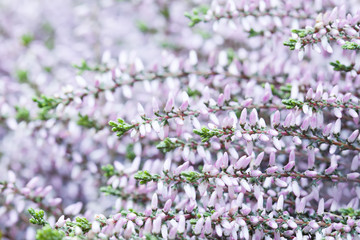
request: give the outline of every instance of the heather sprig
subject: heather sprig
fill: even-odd
[[[22,2],[15,0],[1,3],[1,10],[0,39],[3,47],[0,51],[0,236],[5,239],[233,239],[357,239],[359,235],[360,161],[359,102],[360,79],[358,60],[360,19],[356,1],[251,1],[215,0],[199,5],[199,1],[99,1],[78,3],[53,0],[50,4],[44,0]]]

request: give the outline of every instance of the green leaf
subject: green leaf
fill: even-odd
[[[302,107],[304,103],[301,101],[294,99],[283,99],[282,102],[286,107],[287,109],[291,109],[297,107]]]
[[[29,222],[36,225],[46,226],[44,225],[48,224],[46,220],[44,219],[44,215],[45,215],[44,211],[40,209],[41,210],[34,210],[33,208],[29,208],[28,211],[32,218],[30,218]]]
[[[154,34],[157,33],[157,29],[153,28],[150,28],[147,24],[146,22],[142,21],[141,22],[140,20],[136,22],[136,25],[139,30],[144,33]]]
[[[101,167],[102,171],[104,171],[104,176],[108,178],[109,178],[114,175],[115,175],[115,170],[113,165],[109,164]]]
[[[91,119],[90,119],[88,115],[83,115],[79,113],[79,115],[78,113],[79,118],[77,122],[78,125],[84,127],[88,129],[95,128],[95,129],[99,129],[98,125],[95,120]]]
[[[18,79],[19,82],[22,83],[27,83],[29,82],[28,71],[26,70],[20,70],[22,69],[16,71],[16,75]]]
[[[354,65],[352,64],[348,66],[347,66],[343,64],[341,64],[338,60],[335,62],[330,62],[330,65],[334,67],[333,70],[336,71],[340,71],[349,72],[353,70]]]
[[[257,31],[259,32],[255,31],[252,27],[248,33],[248,35],[249,33],[248,38],[250,38],[258,36],[262,36],[264,33],[264,31]]]
[[[112,128],[112,131],[117,133],[117,136],[120,137],[126,133],[128,131],[135,127],[136,126],[126,123],[123,119],[119,118],[117,121],[118,121],[118,123],[111,121],[110,120],[109,124]]]
[[[141,182],[139,183],[141,184],[145,184],[151,181],[153,181],[155,176],[154,177],[147,171],[138,171],[134,176],[135,179]]]
[[[286,41],[283,43],[284,45],[289,47],[291,49],[289,50],[294,50],[295,48],[295,46],[297,42],[297,40],[291,38],[287,41]]]
[[[34,39],[33,35],[31,34],[25,34],[21,36],[21,40],[22,44],[26,47],[28,47]]]
[[[16,111],[16,115],[15,117],[18,123],[19,122],[23,122],[21,121],[29,122],[30,120],[30,113],[28,109],[24,107],[15,106]]]
[[[360,45],[354,42],[352,42],[346,41],[344,45],[342,45],[342,48],[348,50],[358,50],[360,49]]]
[[[171,138],[166,138],[156,146],[157,148],[158,149],[165,153],[168,152],[169,152],[175,149],[181,145],[179,144],[178,144],[170,139]]]
[[[46,227],[45,225],[42,229],[38,230],[37,231],[36,236],[36,240],[61,240],[66,237],[64,232],[59,230],[53,229],[48,225]]]
[[[200,177],[201,179],[201,174],[197,172],[191,171],[187,172],[181,172],[181,176],[185,177],[187,181],[192,182],[196,182]]]

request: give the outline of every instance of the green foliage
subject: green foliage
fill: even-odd
[[[136,22],[136,26],[141,32],[146,33],[153,34],[157,33],[157,29],[149,27],[146,23],[147,22],[141,21],[140,20]]]
[[[16,76],[19,82],[22,83],[27,83],[29,82],[28,71],[26,70],[17,70],[16,72]]]
[[[279,89],[275,87],[275,85],[274,84],[270,84],[271,90],[273,95],[277,96],[282,99],[286,99],[290,97],[291,96],[291,92],[292,86],[291,84],[287,84],[282,86],[281,85]],[[265,85],[266,84],[262,84],[263,88]]]
[[[162,141],[156,146],[157,148],[158,149],[165,153],[168,152],[169,152],[177,148],[178,146],[179,148],[179,143],[176,143],[174,140],[173,142],[170,138],[166,138]]]
[[[343,64],[341,64],[338,60],[335,62],[330,62],[330,66],[331,64],[334,68],[332,69],[335,71],[342,71],[349,72],[353,70],[354,65],[352,64],[348,66],[347,66]]]
[[[51,73],[52,71],[52,67],[48,66],[44,66],[43,68],[45,72],[46,71],[47,73]]]
[[[231,64],[234,59],[235,59],[236,55],[235,51],[231,48],[228,48],[227,51],[228,64]]]
[[[48,225],[46,226],[45,226],[41,229],[37,230],[36,236],[36,240],[61,240],[65,237],[65,233],[64,232],[59,230],[53,229]]]
[[[109,164],[107,165],[101,167],[103,168],[101,168],[104,173],[104,176],[108,178],[109,178],[114,175],[115,175],[115,170],[113,165]]]
[[[304,103],[301,101],[294,99],[283,99],[282,102],[286,107],[287,109],[291,109],[297,107],[302,107]]]
[[[202,38],[206,40],[206,39],[210,39],[212,36],[213,35],[209,32],[202,29],[197,29],[193,31],[198,34],[202,37]]]
[[[145,237],[146,240],[160,240],[163,239],[159,237],[154,235],[148,234],[146,234]]]
[[[193,132],[198,135],[202,138],[202,142],[208,142],[211,138],[215,136],[220,137],[222,136],[222,134],[219,129],[211,129],[211,130],[205,127],[204,127],[199,130],[200,129],[194,129]]]
[[[123,195],[122,193],[124,192],[118,189],[116,189],[110,186],[105,186],[100,188],[100,192],[106,193],[105,194],[105,195],[109,195],[121,197]]]
[[[91,224],[86,218],[82,217],[76,217],[75,222],[67,222],[66,224],[67,226],[76,227],[76,226],[80,228],[84,232],[82,233],[87,233],[91,228]]]
[[[356,217],[360,217],[360,210],[358,209],[359,210],[355,210],[352,208],[341,208],[343,209],[339,209],[338,212],[339,212],[344,216],[348,216],[353,218]]]
[[[109,124],[112,128],[112,131],[117,133],[117,136],[120,137],[126,133],[128,131],[135,127],[136,126],[126,123],[123,119],[119,118],[117,121],[119,122],[117,123],[113,121],[110,121]]]
[[[198,15],[201,14],[203,15],[206,14],[209,9],[209,6],[205,5],[203,5],[193,9],[192,13],[187,12],[184,14],[190,21],[189,25],[190,27],[194,27],[194,26],[202,21],[203,21],[202,17]]]
[[[129,144],[126,149],[126,157],[127,159],[134,160],[136,156],[134,150],[134,144]]]
[[[163,48],[168,49],[170,49],[174,51],[178,51],[181,50],[181,47],[173,42],[169,41],[163,41],[159,43],[161,44],[159,45]]]
[[[73,67],[79,70],[78,73],[78,74],[82,74],[84,72],[89,71],[94,72],[98,72],[103,73],[107,71],[107,69],[106,67],[101,65],[97,65],[93,67],[89,66],[87,62],[84,60],[82,60],[81,65],[78,65],[74,64]]]
[[[312,29],[293,29],[292,32],[296,34],[301,38],[303,38],[314,33],[314,30]]]
[[[47,222],[44,218],[45,213],[44,212],[44,211],[40,209],[41,210],[34,210],[33,208],[29,208],[28,210],[29,214],[33,217],[28,221],[31,223],[37,225],[45,226],[47,223]]]
[[[43,120],[49,119],[50,117],[48,113],[50,110],[54,109],[61,103],[61,99],[54,98],[52,97],[48,97],[42,94],[40,98],[33,97],[33,101],[37,103],[38,107],[42,110],[39,114],[39,118]]]
[[[189,172],[181,172],[181,176],[185,177],[188,182],[196,182],[200,177],[201,179],[202,175],[200,173],[192,171]]]
[[[165,4],[163,8],[159,11],[162,16],[166,19],[170,19],[170,13],[169,8],[167,4]]]
[[[194,90],[189,87],[187,89],[187,93],[189,97],[192,97],[201,96],[201,92],[195,89],[196,90]]]
[[[55,30],[53,26],[48,22],[47,22],[42,25],[42,28],[45,33],[44,35],[46,36],[45,41],[44,43],[46,47],[50,50],[54,49],[55,43]]]
[[[88,115],[83,115],[79,113],[79,115],[78,113],[79,118],[77,122],[78,125],[89,129],[94,128],[98,130],[99,129],[98,125],[95,120],[91,119],[90,119]]]
[[[292,38],[291,38],[287,41],[286,41],[283,43],[284,45],[289,47],[291,49],[289,50],[294,50],[295,48],[295,46],[297,42],[298,41]]]
[[[249,33],[248,38],[257,37],[255,36],[260,36],[264,35],[264,31],[255,31],[252,27],[248,33],[248,35]]]
[[[28,109],[24,107],[15,106],[16,114],[15,119],[16,117],[17,122],[26,121],[24,122],[29,122],[30,120],[30,113]]]
[[[346,41],[344,45],[342,45],[342,48],[348,50],[358,50],[360,49],[360,45],[354,42],[352,42]]]
[[[139,183],[141,184],[145,184],[151,181],[158,181],[158,180],[160,177],[160,175],[156,174],[152,175],[147,171],[138,171],[134,176],[135,179],[141,182]]]
[[[21,36],[21,41],[22,45],[25,45],[23,46],[28,47],[34,39],[33,35],[31,34],[25,34]]]

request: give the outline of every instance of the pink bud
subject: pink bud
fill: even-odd
[[[280,112],[277,110],[274,114],[272,120],[272,126],[276,126],[279,125],[280,121]]]
[[[284,200],[284,196],[282,195],[280,195],[277,202],[276,210],[278,211],[282,211],[283,209]]]
[[[184,215],[180,215],[179,220],[177,231],[177,232],[181,234],[182,233],[184,233],[185,229],[185,222],[186,220]]]
[[[290,171],[295,165],[295,161],[292,161],[288,163],[288,164],[284,166],[284,170],[286,171]]]
[[[271,167],[266,170],[267,174],[274,174],[276,171],[277,173],[278,167],[279,166],[273,166]]]
[[[139,102],[137,105],[137,110],[139,114],[139,115],[144,116],[145,115],[145,111],[143,107]]]
[[[242,102],[242,106],[246,108],[247,107],[251,105],[253,101],[250,97],[249,99],[247,99]]]
[[[262,172],[259,170],[254,169],[250,171],[250,176],[253,177],[258,177],[262,175]]]
[[[224,89],[224,97],[226,101],[229,101],[231,98],[231,89],[229,84],[227,84]]]
[[[37,177],[32,178],[27,184],[26,187],[30,189],[32,189],[36,186],[39,181],[39,177],[35,176]]]
[[[354,118],[355,118],[359,117],[358,113],[353,109],[349,109],[348,111],[350,116]]]
[[[262,161],[264,156],[264,152],[261,152],[257,157],[254,162],[254,166],[260,166],[260,165]]]
[[[360,173],[356,172],[351,173],[347,174],[347,179],[352,180],[359,178],[360,174]]]
[[[341,120],[339,119],[337,119],[334,126],[333,133],[334,134],[339,134],[341,129]]]
[[[152,228],[152,220],[149,216],[145,222],[144,229],[144,234],[150,233]]]
[[[134,223],[132,221],[128,221],[127,224],[127,226],[124,232],[124,235],[125,239],[130,239],[134,231]]]
[[[276,157],[275,152],[271,152],[269,158],[269,165],[271,166],[275,165],[275,163]]]
[[[355,141],[359,134],[359,130],[358,129],[356,130],[348,137],[347,141],[351,143]]]
[[[292,220],[288,220],[287,223],[289,227],[293,229],[297,228],[297,224]]]
[[[341,223],[334,223],[331,225],[335,228],[334,229],[338,231],[342,229],[343,228],[343,224]]]
[[[317,213],[318,215],[322,215],[324,212],[324,200],[322,197],[319,202],[318,207]]]
[[[152,233],[157,234],[159,234],[161,230],[161,226],[162,220],[160,216],[157,216],[155,220],[153,222]]]
[[[251,126],[255,126],[258,121],[258,114],[256,110],[257,109],[253,109],[250,114],[249,119],[250,124]]]
[[[204,222],[204,218],[200,218],[196,223],[194,229],[194,234],[197,235],[201,234],[203,226],[205,221]]]
[[[56,223],[56,227],[60,228],[64,226],[65,224],[65,218],[63,214],[58,220]]]
[[[137,216],[136,214],[131,212],[132,213],[127,214],[126,218],[129,220],[135,220]]]
[[[213,231],[212,228],[211,218],[209,217],[207,217],[205,222],[204,231],[206,235],[208,235],[212,234]]]
[[[95,220],[92,224],[92,229],[91,230],[95,233],[99,233],[100,231],[100,222],[96,221]]]
[[[152,103],[153,111],[154,113],[159,112],[158,102],[156,98],[154,98],[152,99]]]
[[[241,179],[240,183],[241,185],[246,191],[251,192],[251,188],[247,181],[245,179]]]
[[[310,88],[307,93],[306,98],[308,100],[314,99],[313,98],[313,90],[314,89]]]
[[[326,175],[327,174],[330,174],[334,172],[336,169],[338,165],[336,164],[332,164],[334,165],[330,165],[330,167],[325,170]]]
[[[315,171],[311,171],[307,170],[306,172],[305,170],[305,174],[308,178],[309,177],[313,178],[317,176],[319,174]]]
[[[328,124],[327,124],[323,130],[323,135],[327,137],[327,135],[328,137],[332,128],[332,125],[334,124],[330,123]]]
[[[155,192],[152,197],[151,206],[152,209],[155,210],[158,208],[158,196]]]
[[[309,222],[309,226],[314,230],[317,230],[320,226],[315,222],[317,221],[313,220]]]
[[[315,153],[313,148],[311,148],[308,152],[308,169],[310,169],[314,167],[315,159]]]
[[[222,168],[224,169],[228,167],[229,163],[229,159],[228,154],[229,153],[225,152],[222,158],[222,162],[221,167]]]
[[[284,188],[287,187],[287,183],[284,181],[278,178],[275,179],[275,184],[280,187]]]
[[[164,212],[168,212],[170,209],[172,204],[172,200],[170,199],[168,199],[165,203],[163,209]]]
[[[271,220],[266,224],[268,224],[270,228],[277,229],[278,228],[278,224],[273,220]]]
[[[305,197],[301,199],[298,203],[297,205],[296,203],[296,212],[301,213],[303,213],[305,208],[305,206],[307,202],[307,198]]]
[[[172,95],[173,94],[169,94],[169,95],[166,105],[164,109],[165,112],[170,112],[174,106],[174,99]]]
[[[245,108],[244,108],[241,113],[239,121],[239,124],[242,125],[246,124],[247,113],[247,109]]]
[[[225,99],[225,98],[224,94],[220,94],[218,98],[217,105],[221,107],[222,106],[223,106]]]

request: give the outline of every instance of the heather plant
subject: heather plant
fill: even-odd
[[[0,2],[0,19],[1,35],[5,48],[0,48],[0,134],[1,138],[0,173],[0,236],[5,239],[307,239],[360,239],[360,162],[359,108],[360,74],[358,59],[360,20],[357,1],[304,1],[258,0],[168,1],[62,0],[29,2],[19,9],[20,0]]]

